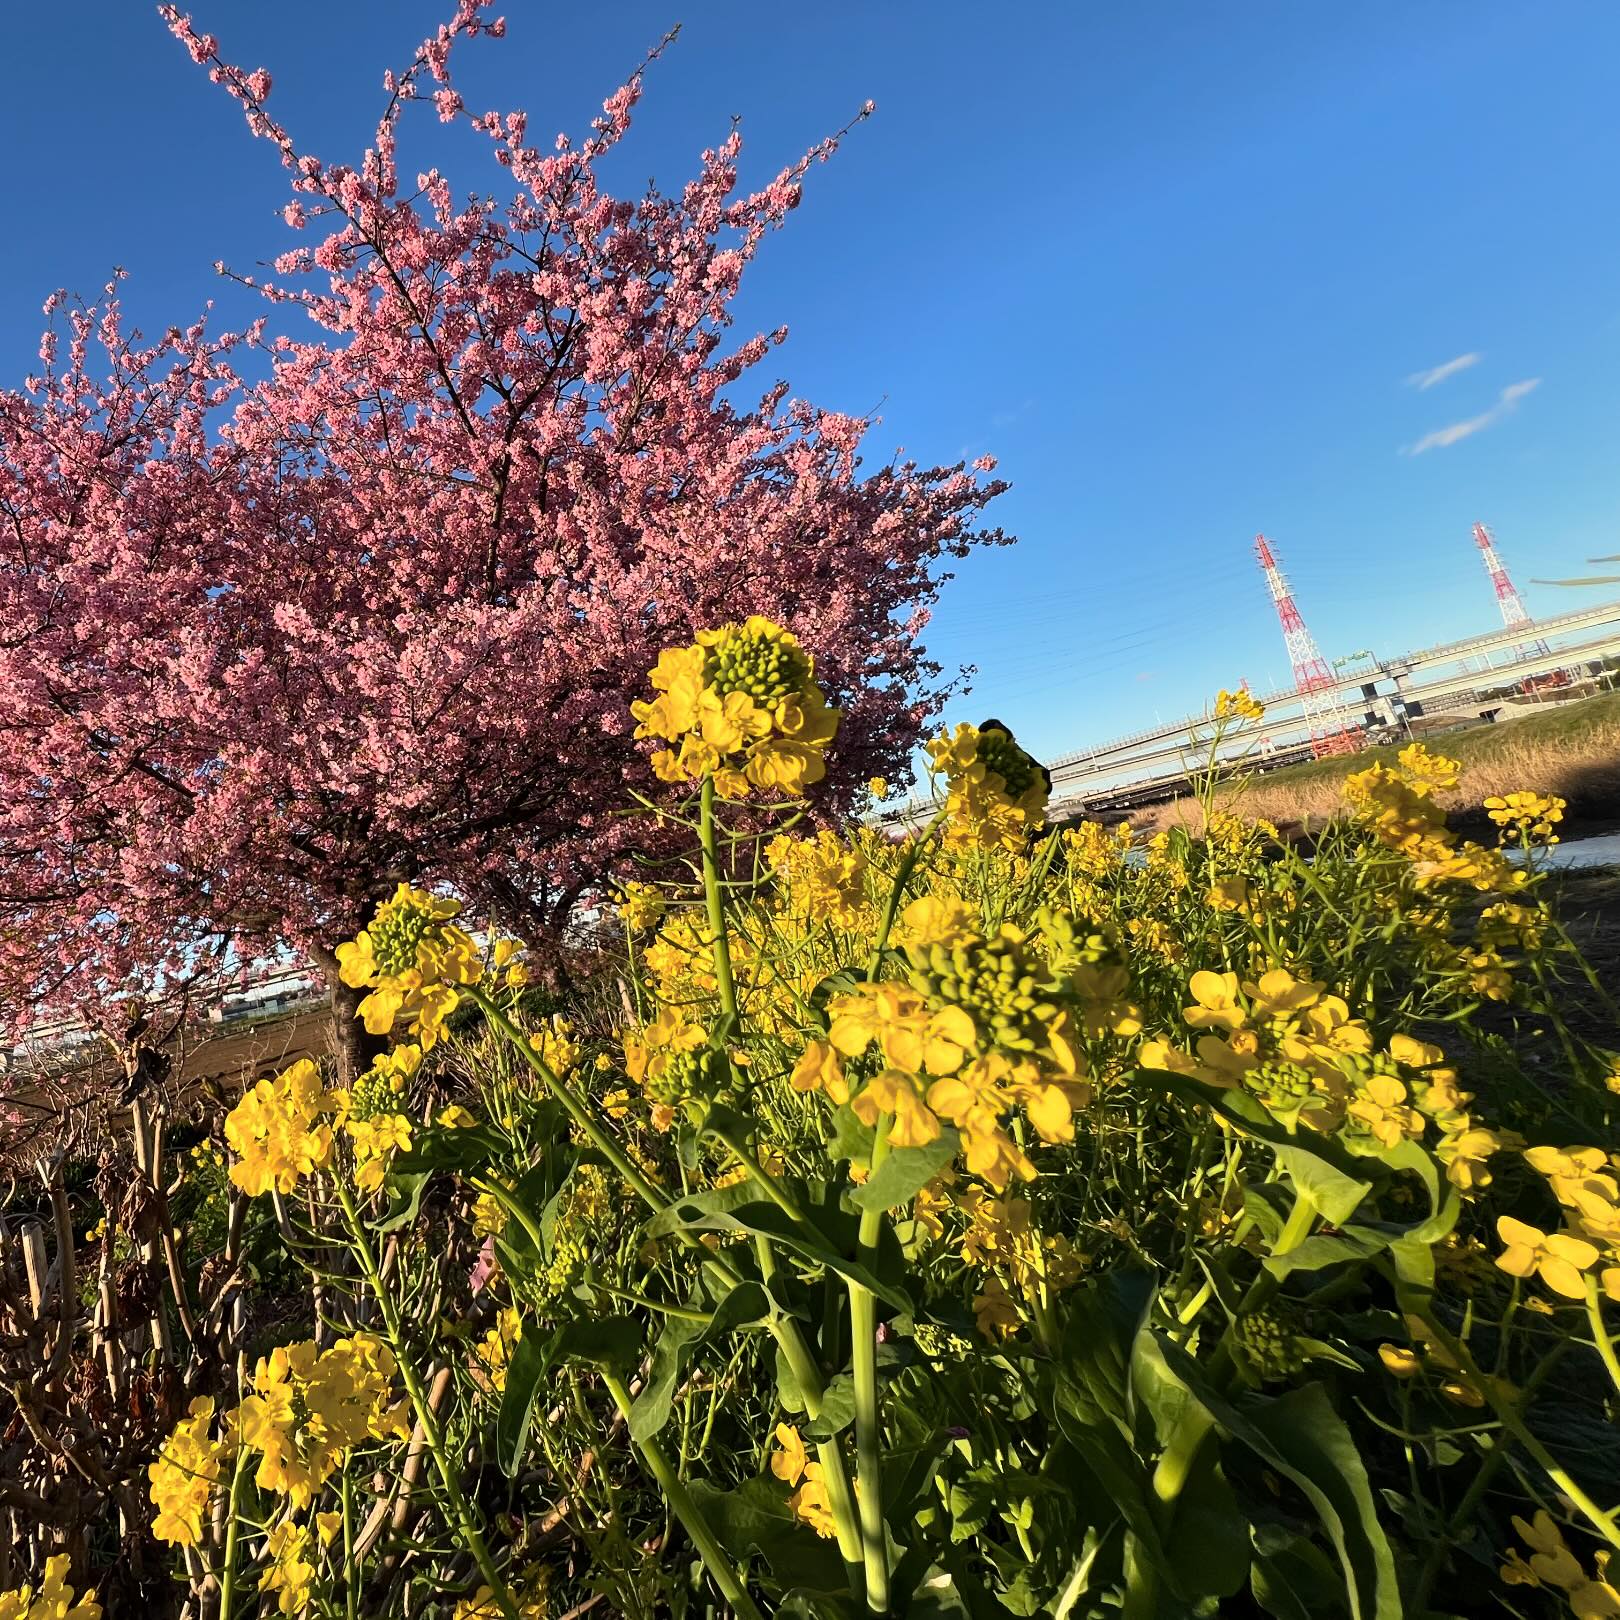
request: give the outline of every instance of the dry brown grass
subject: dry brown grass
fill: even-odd
[[[1610,694],[1537,715],[1441,736],[1428,743],[1433,750],[1459,759],[1464,764],[1458,788],[1440,796],[1443,807],[1452,814],[1477,810],[1483,798],[1523,789],[1555,794],[1567,800],[1573,815],[1596,816],[1620,812],[1620,694]],[[1397,748],[1380,748],[1355,757],[1292,767],[1221,789],[1220,806],[1248,817],[1261,817],[1285,828],[1308,830],[1345,812],[1342,785],[1346,776],[1376,760],[1393,761]],[[1132,812],[1131,824],[1146,833],[1181,824],[1196,836],[1202,831],[1203,813],[1196,801],[1183,799]]]

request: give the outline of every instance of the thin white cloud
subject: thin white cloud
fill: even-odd
[[[1427,433],[1413,446],[1403,449],[1402,454],[1416,456],[1433,449],[1449,447],[1493,425],[1516,408],[1517,403],[1541,383],[1540,377],[1519,381],[1502,389],[1495,406],[1476,416]]]
[[[1480,352],[1470,352],[1456,357],[1430,369],[1411,374],[1405,380],[1406,385],[1426,390],[1475,365],[1483,358]]]

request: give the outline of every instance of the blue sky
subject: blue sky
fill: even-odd
[[[1188,711],[1241,677],[1262,688],[1286,677],[1280,636],[1249,548],[1259,529],[1274,539],[1323,654],[1400,650],[1490,627],[1497,612],[1468,530],[1488,521],[1533,613],[1554,613],[1589,598],[1529,584],[1532,575],[1582,573],[1585,556],[1620,551],[1620,211],[1616,210],[1620,9],[1601,3],[1328,7],[1267,0],[1228,5],[829,3],[807,11],[726,0],[638,0],[574,10],[512,0],[507,40],[466,50],[460,80],[472,106],[527,107],[533,128],[579,128],[666,26],[684,20],[682,39],[658,67],[618,167],[622,185],[679,184],[736,113],[744,119],[746,179],[765,177],[874,97],[879,111],[811,181],[806,202],[752,271],[740,322],[792,331],[780,365],[798,393],[839,409],[882,413],[868,449],[943,461],[993,451],[1014,486],[995,515],[1021,542],[971,559],[946,591],[930,640],[937,657],[980,670],[952,719],[998,715],[1047,757]],[[84,0],[72,10],[26,7],[10,19],[0,87],[10,226],[0,237],[0,381],[15,383],[33,363],[42,299],[57,285],[92,291],[121,263],[134,316],[150,329],[191,318],[206,297],[239,312],[213,261],[249,266],[284,246],[282,170],[146,7],[128,0]],[[272,70],[277,111],[307,148],[339,160],[359,155],[376,117],[379,80],[449,8],[414,0],[285,0],[254,7],[198,0],[193,14],[240,63]],[[406,142],[405,163],[432,148],[458,189],[486,185],[488,174],[423,116]],[[1479,357],[1424,388],[1409,379],[1469,355]]]

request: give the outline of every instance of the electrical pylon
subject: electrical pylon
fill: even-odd
[[[1496,551],[1492,532],[1485,524],[1476,522],[1473,526],[1473,537],[1481,553],[1495,592],[1504,624],[1508,629],[1532,623],[1517,590]],[[1518,650],[1520,656],[1544,656],[1550,651],[1545,640],[1537,638],[1523,644]]]
[[[1254,548],[1278,614],[1310,736],[1313,755],[1318,758],[1354,752],[1358,744],[1337,697],[1338,683],[1320,654],[1302,618],[1273,551],[1264,534],[1257,535]]]

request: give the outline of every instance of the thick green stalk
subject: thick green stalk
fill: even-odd
[[[688,1488],[655,1439],[648,1438],[636,1443],[675,1515],[686,1530],[709,1572],[736,1613],[743,1620],[763,1620],[762,1614]],[[631,1402],[626,1385],[614,1374],[604,1370],[602,1378],[625,1420],[629,1421]]]
[[[883,1442],[876,1367],[876,1301],[870,1291],[853,1281],[849,1286],[857,1459],[858,1501],[868,1609],[885,1614],[889,1606],[889,1576],[883,1514],[882,1460]],[[862,1212],[858,1236],[860,1262],[870,1270],[875,1270],[884,1212],[878,1208]],[[876,1176],[888,1154],[888,1139],[894,1116],[885,1113],[878,1118],[871,1159],[871,1174]]]
[[[426,1443],[436,1465],[458,1527],[505,1620],[519,1620],[518,1609],[482,1537],[461,1487],[459,1472],[446,1449],[438,1420],[418,1377],[402,1328],[396,1303],[382,1281],[367,1233],[350,1191],[340,1179],[333,1179],[352,1236],[354,1247],[381,1314],[402,1379]]]
[[[714,811],[715,788],[712,774],[705,774],[701,785],[699,832],[708,926],[710,931],[713,962],[722,1014],[733,1018],[737,1012],[737,1002],[725,921],[723,897],[719,877]]]
[[[231,1620],[234,1606],[237,1570],[237,1552],[240,1525],[239,1492],[247,1471],[248,1449],[239,1443],[234,1468],[227,1511],[226,1541],[221,1579],[220,1620]]]

